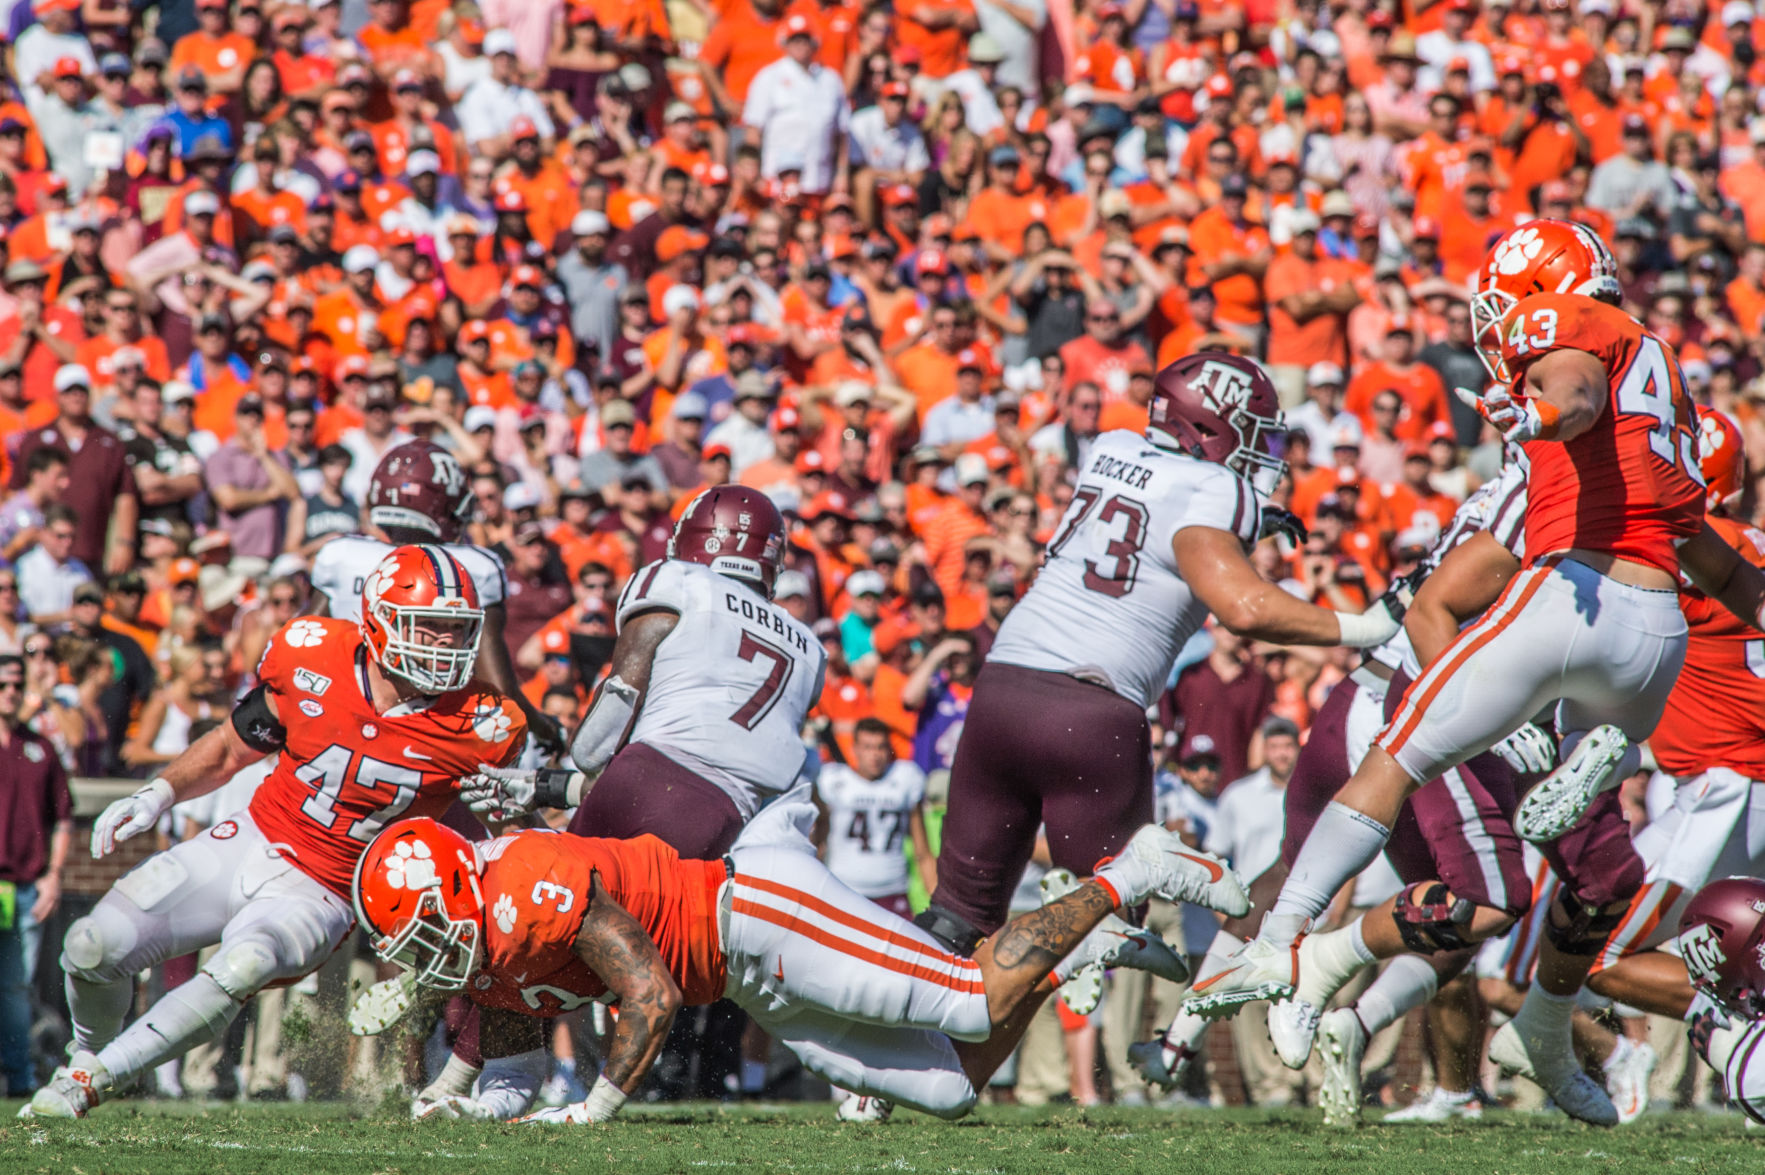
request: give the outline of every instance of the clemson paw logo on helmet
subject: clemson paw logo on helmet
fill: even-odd
[[[1516,231],[1505,238],[1498,244],[1490,263],[1492,269],[1498,274],[1511,275],[1523,272],[1541,253],[1544,243],[1538,229],[1528,227]]]
[[[1705,415],[1700,422],[1699,448],[1701,452],[1707,454],[1719,451],[1727,444],[1726,431],[1714,416]]]
[[[477,737],[483,741],[494,744],[505,741],[510,737],[511,723],[509,715],[499,706],[481,704],[475,712],[472,719],[473,729]]]
[[[517,919],[518,911],[516,905],[508,894],[504,893],[495,904],[492,911],[495,922],[500,931],[506,934],[511,933]]]
[[[391,586],[393,580],[392,569],[383,563],[372,572],[364,583],[363,590],[364,598],[371,600],[378,600],[387,588]]]
[[[385,858],[386,882],[391,889],[421,890],[439,885],[439,876],[433,861],[431,848],[423,841],[401,840],[393,846],[393,851]]]
[[[321,644],[324,638],[324,629],[321,624],[310,620],[299,620],[291,624],[285,632],[285,642],[289,647],[297,649],[315,647]]]

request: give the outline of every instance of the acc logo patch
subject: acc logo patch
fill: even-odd
[[[315,718],[320,717],[324,712],[323,707],[317,702],[310,699],[301,699],[298,704],[298,708],[307,716]]]
[[[238,826],[235,821],[227,820],[217,825],[211,830],[211,834],[215,839],[222,840],[230,839],[238,833]]]
[[[331,679],[306,668],[302,667],[294,669],[293,680],[296,687],[317,696],[322,696],[328,689],[332,683]]]

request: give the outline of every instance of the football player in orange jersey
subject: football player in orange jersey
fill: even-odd
[[[856,894],[827,872],[808,836],[818,812],[807,784],[768,806],[722,860],[684,860],[653,835],[618,841],[531,830],[476,846],[431,820],[406,820],[385,829],[359,862],[355,908],[381,959],[406,968],[425,986],[464,992],[486,1010],[486,1063],[476,1099],[460,1093],[447,1099],[455,1116],[509,1118],[525,1110],[547,1069],[539,1019],[596,1002],[616,1004],[619,1014],[602,1071],[585,1101],[529,1116],[528,1122],[605,1122],[641,1086],[679,1009],[730,998],[797,1055],[809,1071],[851,1091],[953,1119],[966,1113],[1056,983],[1092,964],[1136,966],[1170,976],[1187,974],[1180,958],[1159,940],[1143,940],[1112,911],[1157,894],[1242,914],[1249,907],[1242,885],[1222,861],[1188,847],[1158,824],[1145,826],[1091,880],[1008,924],[968,958],[951,953],[915,925]]]
[[[1526,840],[1551,841],[1584,866],[1547,918],[1537,977],[1520,1012],[1492,1041],[1491,1056],[1541,1084],[1570,1115],[1607,1126],[1618,1120],[1612,1102],[1580,1068],[1570,1047],[1570,1013],[1594,955],[1642,883],[1643,869],[1609,789],[1659,719],[1685,654],[1686,627],[1676,602],[1680,572],[1744,622],[1759,627],[1765,578],[1702,520],[1704,497],[1691,409],[1676,361],[1664,344],[1618,308],[1616,264],[1599,238],[1576,223],[1542,220],[1525,223],[1496,241],[1480,271],[1473,306],[1478,346],[1497,383],[1480,399],[1465,394],[1530,460],[1525,564],[1490,610],[1434,655],[1352,778],[1317,822],[1257,938],[1202,972],[1186,1010],[1223,1016],[1258,998],[1287,999],[1297,985],[1298,939],[1344,885],[1382,851],[1402,802],[1421,782],[1485,749],[1553,701],[1564,753],[1560,765],[1522,801],[1515,825]]]
[[[93,827],[92,856],[107,856],[121,842],[150,829],[175,803],[211,792],[271,753],[281,756],[245,809],[127,873],[64,938],[61,960],[74,1027],[73,1056],[22,1112],[29,1117],[82,1117],[101,1097],[223,1031],[247,999],[274,982],[296,979],[322,965],[353,927],[350,887],[357,860],[383,826],[409,813],[438,817],[456,796],[459,779],[485,762],[510,763],[525,742],[522,711],[496,691],[472,685],[483,615],[470,579],[457,561],[435,546],[404,546],[387,555],[363,585],[360,624],[311,617],[292,620],[273,636],[259,667],[260,684],[235,707],[230,721],[198,740],[143,789],[107,808]],[[172,990],[119,1035],[133,1002],[133,975],[168,958],[217,944],[219,948],[190,981]]]

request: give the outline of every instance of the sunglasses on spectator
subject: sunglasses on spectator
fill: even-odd
[[[52,646],[48,644],[40,644],[38,645],[26,645],[23,649],[23,655],[28,658],[47,658],[52,659]]]

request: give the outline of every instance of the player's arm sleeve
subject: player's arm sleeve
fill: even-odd
[[[235,731],[247,747],[261,754],[269,754],[280,750],[286,741],[287,730],[279,714],[280,700],[285,694],[284,685],[293,669],[293,652],[286,643],[287,625],[283,625],[267,642],[257,668],[259,683],[236,704],[230,717]]]

